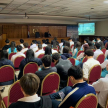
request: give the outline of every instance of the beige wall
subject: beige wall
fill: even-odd
[[[108,36],[108,20],[106,21],[104,21],[96,22],[95,32],[95,36]]]

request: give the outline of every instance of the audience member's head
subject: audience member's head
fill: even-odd
[[[50,46],[46,46],[45,51],[45,55],[51,55],[52,54],[52,50]]]
[[[68,39],[70,43],[72,40],[72,38],[71,38]]]
[[[45,57],[44,55],[42,59],[41,59],[44,67],[50,67],[51,65],[52,59],[51,55],[45,55]]]
[[[77,42],[76,45],[76,47],[78,50],[79,51],[81,47],[81,43],[79,42]]]
[[[28,43],[25,43],[23,44],[25,48],[28,48]]]
[[[89,42],[88,41],[87,39],[84,39],[84,44]]]
[[[68,46],[70,49],[70,42],[66,41],[65,42],[65,46]]]
[[[100,49],[100,44],[98,43],[96,43],[95,46],[96,49]]]
[[[100,37],[97,37],[97,41],[101,40],[100,39]]]
[[[72,66],[68,71],[68,76],[70,76],[72,83],[75,84],[81,81],[83,81],[83,74],[82,69],[78,66]]]
[[[32,40],[32,44],[36,44],[35,40]]]
[[[41,41],[44,43],[46,43],[46,40],[44,39]]]
[[[94,45],[92,43],[90,40],[88,43],[89,47]]]
[[[15,46],[15,42],[13,40],[10,45],[11,49],[11,52],[14,52]]]
[[[69,53],[69,47],[65,46],[64,45],[63,52],[64,53]]]
[[[83,50],[84,52],[89,49],[89,45],[85,44],[84,46],[83,44]]]
[[[58,60],[59,62],[60,57],[59,53],[56,53],[52,54],[52,62],[54,62],[54,64],[57,64]]]
[[[26,53],[26,60],[29,61],[34,59],[34,51],[32,49],[28,49]]]
[[[39,50],[42,49],[42,45],[40,44],[38,44],[38,48]]]
[[[10,41],[7,39],[5,41],[6,44],[9,44]]]
[[[41,42],[39,41],[37,41],[36,44],[41,44]]]
[[[1,58],[9,59],[8,58],[8,52],[6,50],[2,50],[1,53]]]
[[[32,73],[29,73],[25,74],[25,75],[21,77],[20,81],[21,89],[25,97],[26,96],[30,96],[35,95],[38,90],[40,82],[40,80],[38,76]]]
[[[57,41],[57,37],[54,37],[54,40]]]
[[[64,39],[61,39],[61,43],[65,42],[64,41]]]
[[[93,50],[89,49],[85,51],[85,55],[87,58],[92,57],[93,57],[94,53]]]
[[[22,39],[20,39],[20,43],[24,43],[24,40]]]
[[[22,46],[21,45],[17,45],[17,47],[16,47],[18,52],[20,52],[22,50]]]

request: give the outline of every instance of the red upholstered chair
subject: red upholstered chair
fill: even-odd
[[[87,57],[84,57],[82,61],[83,63],[87,61]]]
[[[75,107],[76,108],[97,108],[97,105],[98,103],[96,95],[95,95],[91,93],[92,94],[88,94],[82,97],[78,102]],[[71,108],[71,107],[70,106],[70,108]]]
[[[73,86],[72,82],[70,77],[68,77],[67,87],[68,86]]]
[[[15,58],[14,62],[14,66],[17,70],[18,69],[21,62],[25,57],[21,56],[19,56]]]
[[[92,48],[93,52],[97,51],[94,49],[93,49]]]
[[[74,67],[75,65],[75,59],[71,57],[72,58],[68,58],[69,61],[70,59],[70,61]]]
[[[102,50],[102,51],[105,55],[106,50],[104,47]]]
[[[71,50],[74,46],[75,45],[71,45]]]
[[[72,54],[71,50],[69,53],[72,55]]]
[[[17,53],[13,53],[13,52],[9,54],[8,59],[11,60],[11,57]]]
[[[55,67],[55,65],[52,61],[51,66],[51,67]]]
[[[41,91],[40,96],[44,95],[48,95],[54,93],[59,90],[60,79],[59,75],[55,72],[52,72],[46,76],[43,80],[41,86]]]
[[[60,49],[58,45],[57,47],[58,53]]]
[[[5,65],[1,67],[0,68],[0,82],[5,82],[13,80],[14,83],[15,81],[15,71],[13,67],[9,65]]]
[[[107,46],[108,42],[105,44],[105,48],[107,48]]]
[[[36,52],[40,51],[38,50],[34,51]]]
[[[18,99],[25,97],[24,96],[21,90],[21,88],[19,82],[20,81],[16,81],[15,83],[11,85],[10,90],[9,88],[8,96],[7,96],[3,98],[3,103],[2,101],[4,108],[8,108],[8,107],[10,104],[18,101]]]
[[[56,48],[52,49],[55,50],[58,52],[58,49]]]
[[[26,57],[26,53],[27,51],[24,52],[24,53]]]
[[[45,54],[41,54],[36,58],[40,58],[41,59],[44,55]]]
[[[47,47],[43,47],[44,52],[45,50],[45,48]]]
[[[27,73],[36,73],[34,72],[38,71],[38,64],[34,62],[30,62],[26,64],[23,70],[23,75]]]
[[[98,60],[100,63],[101,64],[104,62],[105,58],[104,54],[101,54],[95,59]]]
[[[79,50],[77,54],[77,58],[81,53],[85,52],[80,50]]]
[[[88,83],[91,84],[94,82],[96,82],[99,78],[100,80],[101,72],[102,70],[100,65],[96,65],[92,67],[89,72]]]

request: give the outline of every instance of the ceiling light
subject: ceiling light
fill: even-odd
[[[104,1],[104,3],[108,3],[108,0],[106,1]]]
[[[39,12],[40,14],[44,14],[48,12]]]

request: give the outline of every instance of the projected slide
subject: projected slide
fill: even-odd
[[[78,35],[95,35],[95,23],[79,23],[78,26]]]

